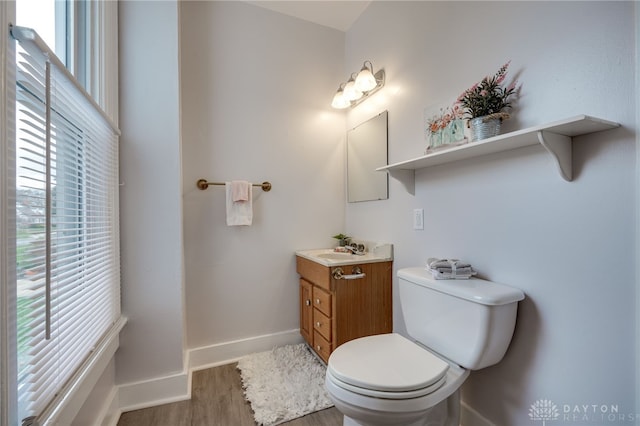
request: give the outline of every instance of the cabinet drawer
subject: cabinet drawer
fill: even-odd
[[[331,352],[331,345],[321,334],[314,330],[314,343],[313,347],[317,354],[326,362],[328,362],[328,359]]]
[[[331,342],[331,319],[315,308],[313,311],[313,328],[318,332],[326,339]]]
[[[329,317],[331,316],[331,294],[319,288],[314,286],[313,289],[313,306],[324,314]]]
[[[323,287],[327,290],[330,290],[331,275],[329,267],[324,266],[301,257],[296,256],[296,269],[299,275],[303,277],[317,286]]]

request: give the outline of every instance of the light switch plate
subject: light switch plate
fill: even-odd
[[[424,209],[414,209],[413,220],[413,229],[416,230],[424,230]]]

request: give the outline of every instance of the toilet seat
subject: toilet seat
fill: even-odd
[[[397,333],[387,334],[370,336],[350,341],[338,347],[331,355],[328,363],[327,378],[337,386],[354,393],[377,398],[392,399],[405,399],[416,398],[427,395],[438,389],[445,383],[450,364]]]
[[[330,370],[327,370],[326,377],[330,381],[337,386],[354,393],[375,398],[390,399],[412,399],[421,397],[430,394],[441,387],[447,379],[443,377],[432,385],[424,388],[411,391],[397,392],[382,391],[353,386],[345,382],[343,382],[333,376]]]

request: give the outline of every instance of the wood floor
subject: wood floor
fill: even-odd
[[[244,398],[239,373],[235,363],[218,367],[193,372],[192,381],[192,396],[191,400],[167,404],[160,406],[123,413],[119,419],[118,426],[256,426],[250,405]],[[332,407],[282,424],[289,426],[337,426],[342,425],[342,416],[336,408]]]

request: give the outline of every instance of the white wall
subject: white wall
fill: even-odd
[[[522,95],[513,119],[506,122],[505,132],[586,113],[622,123],[622,129],[577,138],[574,147],[574,182],[562,181],[550,157],[538,146],[417,171],[415,196],[409,194],[392,178],[389,201],[349,204],[346,208],[347,232],[395,243],[395,268],[419,265],[430,256],[457,257],[470,261],[485,278],[518,287],[528,295],[520,305],[517,328],[510,350],[501,364],[472,374],[463,387],[463,401],[498,426],[536,424],[528,415],[530,406],[541,398],[551,399],[561,411],[561,418],[553,424],[582,424],[562,418],[565,404],[616,404],[621,414],[635,414],[635,238],[636,172],[636,114],[634,5],[630,2],[373,2],[346,35],[346,69],[356,70],[365,58],[387,71],[387,87],[347,115],[348,129],[383,109],[389,110],[389,150],[391,163],[422,155],[426,145],[422,129],[424,108],[443,101],[453,101],[463,90],[511,59],[511,76],[517,75],[522,84]],[[425,231],[412,231],[412,208],[425,208]],[[394,304],[395,329],[405,332],[398,303]],[[632,424],[627,417],[605,424]]]
[[[116,360],[116,379],[118,383],[128,383],[165,376],[183,370],[184,312],[183,308],[182,263],[181,161],[180,142],[178,22],[178,6],[176,1],[121,1],[119,5],[120,45],[120,128],[122,132],[120,157],[122,186],[120,192],[121,228],[122,312],[129,320],[122,333]]]
[[[537,424],[528,418],[529,406],[544,397],[560,404],[617,404],[623,413],[634,412],[635,286],[636,124],[633,4],[629,3],[449,2],[374,2],[347,34],[236,2],[134,2],[121,2],[121,74],[123,311],[131,319],[122,336],[116,371],[120,384],[181,372],[183,338],[190,349],[298,328],[297,287],[293,250],[331,244],[330,235],[344,230],[354,235],[395,243],[396,267],[419,265],[428,256],[457,256],[471,261],[484,277],[522,288],[528,297],[520,306],[518,325],[510,351],[501,365],[473,373],[463,389],[463,401],[496,424]],[[389,150],[391,163],[417,156],[424,152],[423,109],[435,103],[454,99],[462,90],[509,59],[523,84],[523,96],[513,119],[506,122],[506,131],[585,113],[621,122],[621,129],[579,138],[574,145],[574,183],[563,182],[543,149],[532,147],[421,171],[416,174],[416,193],[413,197],[391,178],[390,200],[352,204],[344,205],[344,132],[386,108],[389,112]],[[254,225],[245,229],[225,226],[223,188],[196,190],[195,181],[202,177],[212,180],[271,180],[274,190],[265,194],[256,188]],[[356,71],[366,58],[387,71],[387,85],[381,92],[346,115],[329,109],[330,97],[349,71]],[[425,231],[411,230],[411,210],[425,208]],[[182,306],[181,231],[184,235],[186,313]],[[396,330],[405,332],[397,303],[394,307]]]
[[[343,80],[344,33],[240,2],[187,2],[181,2],[181,73],[183,161],[183,194],[188,348],[192,349],[299,328],[298,280],[295,270],[294,250],[331,245],[331,235],[344,231],[344,114],[331,109],[329,104],[339,82]],[[225,189],[219,185],[202,192],[194,186],[199,177],[214,181],[242,179],[254,182],[271,181],[273,189],[266,193],[254,187],[254,219],[251,227],[227,227],[225,219]]]

